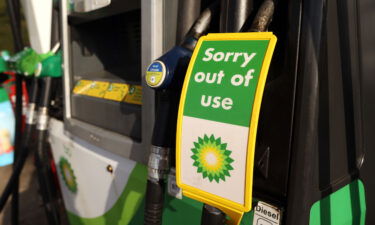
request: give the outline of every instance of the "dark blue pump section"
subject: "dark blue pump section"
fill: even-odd
[[[162,68],[161,63],[156,61],[160,61],[164,63],[166,71],[165,72],[166,74],[164,82],[158,87],[153,87],[156,89],[164,89],[169,88],[170,85],[175,78],[175,75],[179,74],[177,71],[182,62],[186,63],[186,59],[190,59],[192,54],[191,50],[188,49],[181,46],[176,46],[162,56],[151,64],[149,67],[149,69],[154,67],[154,65],[156,70],[160,65],[161,70],[163,69]],[[156,71],[158,72],[162,72],[163,71]]]

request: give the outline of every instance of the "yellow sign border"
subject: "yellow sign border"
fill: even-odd
[[[200,38],[194,51],[188,68],[183,86],[179,108],[177,125],[176,144],[176,178],[177,184],[183,191],[184,195],[221,209],[225,212],[231,211],[235,211],[242,215],[243,212],[247,212],[251,209],[252,199],[253,171],[256,137],[259,115],[264,88],[270,64],[277,39],[275,35],[271,32],[259,32],[257,33],[227,33],[209,34]],[[244,204],[240,204],[182,183],[181,176],[181,161],[181,151],[180,144],[182,140],[182,122],[187,89],[195,62],[203,41],[220,41],[222,40],[269,40],[269,44],[264,58],[256,91],[255,96],[249,130],[247,154],[246,179],[245,184],[245,199]]]

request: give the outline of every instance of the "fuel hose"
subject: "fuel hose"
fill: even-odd
[[[162,225],[163,204],[164,200],[165,181],[170,167],[170,159],[173,152],[174,145],[179,97],[183,81],[192,52],[200,36],[204,35],[209,27],[212,18],[219,10],[219,1],[216,1],[201,13],[189,31],[180,45],[173,48],[157,60],[153,62],[150,66],[163,65],[168,73],[162,83],[155,86],[148,82],[149,86],[156,89],[157,106],[155,122],[153,132],[151,151],[148,163],[148,174],[144,223],[146,225]]]
[[[60,224],[60,220],[58,211],[56,208],[56,204],[54,204],[55,195],[55,191],[52,184],[50,179],[51,175],[50,173],[49,162],[50,162],[47,150],[47,144],[46,140],[48,132],[48,123],[49,119],[48,110],[51,99],[52,90],[53,82],[54,77],[43,77],[43,83],[40,101],[38,105],[38,118],[36,128],[36,134],[37,140],[35,154],[35,162],[39,186],[46,213],[48,224],[53,225]]]
[[[19,176],[23,168],[26,159],[29,153],[28,146],[32,132],[35,126],[36,120],[36,116],[35,109],[37,103],[38,91],[39,88],[37,80],[33,79],[32,82],[32,88],[30,94],[29,104],[27,112],[26,123],[24,134],[22,142],[22,149],[21,153],[19,157],[15,163],[14,170],[1,196],[0,201],[0,213],[4,207],[7,200],[11,194],[13,189],[14,189]]]

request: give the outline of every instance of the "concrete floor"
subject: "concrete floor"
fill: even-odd
[[[21,176],[20,185],[20,193],[19,197],[20,199],[19,203],[20,207],[19,213],[20,217],[19,222],[20,225],[47,225],[47,223],[42,205],[41,199],[38,193],[38,188],[37,179],[32,157],[29,158],[26,163]],[[0,192],[2,193],[8,179],[12,172],[12,166],[7,166],[5,167],[0,167]],[[5,208],[1,214],[0,212],[0,225],[10,225],[10,217],[11,213],[10,206],[10,198]]]

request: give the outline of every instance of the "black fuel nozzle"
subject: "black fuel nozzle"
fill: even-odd
[[[148,86],[156,90],[156,98],[157,104],[154,128],[153,131],[151,151],[149,156],[148,167],[148,176],[145,211],[144,222],[145,225],[158,225],[162,224],[162,218],[165,182],[171,164],[170,157],[174,154],[175,138],[179,99],[188,65],[193,51],[200,37],[206,33],[213,15],[219,10],[219,1],[216,2],[203,11],[191,28],[180,45],[176,46],[159,58],[151,63],[146,72],[146,82]]]
[[[162,224],[162,218],[165,182],[170,166],[170,160],[174,143],[176,128],[177,115],[180,92],[185,74],[192,52],[188,49],[181,46],[176,46],[164,55],[152,63],[147,69],[146,80],[148,85],[156,90],[156,113],[151,144],[152,144],[148,162],[148,175],[145,210],[144,225],[158,225]]]
[[[193,51],[200,37],[206,33],[210,25],[212,18],[219,12],[219,1],[216,1],[201,13],[201,14],[190,29],[183,40],[179,45],[174,47],[162,56],[152,62],[147,69],[146,76],[146,81],[149,87],[159,90],[164,89],[174,89],[180,91],[189,62]]]
[[[181,74],[181,66],[187,67],[184,65],[188,64],[192,54],[191,50],[181,46],[175,46],[169,51],[165,54],[156,60],[151,63],[147,69],[146,76],[146,81],[149,87],[159,90],[166,89],[178,89],[174,86],[176,83],[176,76]]]

